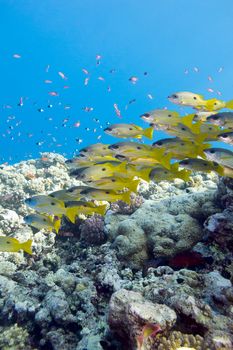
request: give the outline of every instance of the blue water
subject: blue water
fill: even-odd
[[[190,110],[178,108],[168,102],[167,96],[176,91],[187,90],[204,94],[206,98],[218,97],[217,91],[222,92],[222,99],[227,100],[233,98],[233,61],[232,24],[233,2],[229,0],[222,2],[216,0],[205,2],[198,0],[125,1],[121,0],[79,1],[75,0],[65,1],[46,0],[46,2],[1,0],[0,5],[0,27],[1,33],[0,58],[1,82],[0,105],[0,162],[15,162],[33,157],[38,157],[40,152],[55,151],[70,157],[79,149],[90,143],[99,141],[113,143],[116,139],[104,134],[102,128],[108,123],[133,122],[143,126],[148,126],[138,118],[141,113],[152,109],[165,107],[185,113]],[[113,106],[116,102],[123,118],[117,117]],[[139,78],[135,85],[128,80],[132,76]],[[60,96],[49,96],[50,91],[56,91]],[[156,131],[154,139],[160,138],[162,134]],[[62,79],[58,72],[64,73],[68,79]],[[84,107],[92,107],[93,111],[85,112]],[[88,85],[84,85],[84,79],[90,77]],[[80,122],[80,127],[74,127],[75,122]],[[52,84],[46,84],[44,80],[51,80]],[[208,76],[213,77],[213,82],[208,80]],[[101,56],[97,63],[96,54]],[[89,74],[85,74],[82,69],[88,70]],[[16,53],[20,58],[13,58]],[[23,101],[22,107],[17,105]],[[207,89],[214,89],[212,93]]]

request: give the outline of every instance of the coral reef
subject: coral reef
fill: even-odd
[[[196,349],[233,349],[233,279],[232,226],[233,181],[222,178],[219,183],[216,175],[195,173],[187,184],[180,180],[155,184],[141,183],[139,192],[145,201],[133,212],[126,208],[120,212],[108,211],[104,219],[94,216],[84,222],[77,220],[75,225],[64,221],[60,236],[42,231],[35,233],[23,223],[23,216],[31,211],[24,205],[24,199],[35,194],[46,193],[81,183],[69,177],[63,156],[45,153],[41,159],[22,162],[13,166],[3,166],[0,170],[0,234],[13,236],[22,241],[33,238],[33,256],[28,256],[22,253],[0,253],[0,327],[1,331],[0,348],[4,350],[22,349],[29,350],[124,350],[132,350],[145,325],[161,327],[162,331],[155,335],[146,337],[143,345],[145,350],[190,347]],[[196,266],[196,261],[190,268],[182,259],[175,272],[169,259],[177,259],[177,253],[187,252],[185,257],[194,252],[213,261]]]
[[[166,305],[153,303],[145,300],[140,293],[124,290],[126,289],[121,289],[114,293],[111,298],[109,308],[109,324],[111,329],[117,333],[130,348],[136,345],[136,340],[142,331],[143,326],[147,324],[158,324],[161,328],[161,330],[168,330],[176,323],[176,313]]]

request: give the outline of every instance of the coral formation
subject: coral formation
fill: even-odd
[[[83,222],[80,226],[80,233],[81,231],[80,239],[89,244],[99,244],[99,245],[103,244],[106,240],[106,235],[104,229],[104,220],[102,216],[97,214],[96,214],[92,216],[83,221]]]
[[[231,216],[233,192],[232,180],[222,179],[219,184],[216,174],[193,174],[187,184],[180,180],[169,183],[165,181],[155,184],[141,183],[139,191],[145,202],[134,212],[115,213],[110,209],[104,219],[94,216],[84,222],[68,223],[63,224],[61,235],[49,234],[42,230],[36,233],[23,223],[23,216],[30,212],[23,202],[25,198],[38,193],[46,193],[81,183],[70,178],[66,169],[63,156],[53,154],[46,154],[46,163],[41,159],[24,162],[11,166],[4,166],[0,171],[0,189],[1,195],[0,218],[0,235],[12,235],[22,241],[33,237],[33,255],[30,257],[21,253],[0,253],[0,325],[2,332],[0,343],[1,349],[52,350],[110,350],[128,350],[134,347],[145,324],[159,324],[163,332],[147,338],[144,344],[146,350],[165,349],[175,342],[176,346],[215,350],[233,348],[233,314],[232,310],[233,298],[233,257],[231,248]],[[196,252],[205,258],[211,257],[212,261],[197,267],[195,264],[188,268],[182,260],[176,272],[169,261],[170,258],[177,259],[177,253],[188,252]],[[218,219],[223,215],[225,222],[223,227]],[[109,312],[110,331],[106,320]]]

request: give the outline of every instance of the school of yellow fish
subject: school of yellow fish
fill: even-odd
[[[192,171],[209,172],[213,171],[222,176],[233,177],[233,152],[222,147],[213,148],[209,142],[220,141],[233,145],[233,112],[226,111],[219,112],[222,108],[233,109],[233,100],[226,102],[216,99],[205,100],[203,96],[189,92],[178,92],[168,96],[168,100],[178,105],[191,107],[195,110],[193,114],[182,116],[177,112],[164,109],[156,109],[143,114],[140,118],[149,124],[148,128],[143,128],[134,124],[114,124],[107,127],[105,133],[117,138],[141,140],[144,136],[152,141],[154,130],[162,130],[172,137],[157,140],[150,145],[144,144],[140,142],[124,141],[112,144],[97,143],[81,149],[76,157],[65,162],[70,171],[70,175],[82,181],[84,185],[54,192],[47,195],[39,195],[26,199],[25,203],[30,207],[35,209],[35,213],[29,215],[24,218],[25,223],[37,230],[43,230],[59,232],[63,214],[74,224],[77,217],[81,215],[86,217],[95,214],[105,215],[110,204],[120,200],[130,204],[132,192],[137,193],[137,189],[141,180],[159,182],[163,180],[171,181],[177,178],[188,181]],[[17,251],[22,248],[31,255],[30,241],[25,242],[26,248],[14,238],[0,237],[0,251]]]

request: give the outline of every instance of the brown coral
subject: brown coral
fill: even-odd
[[[153,339],[153,343],[149,349],[152,350],[176,350],[180,348],[178,347],[186,347],[191,349],[200,350],[212,350],[209,348],[205,347],[204,343],[204,339],[199,335],[186,334],[182,333],[179,331],[172,331],[168,336],[160,335],[157,336],[157,338]]]

